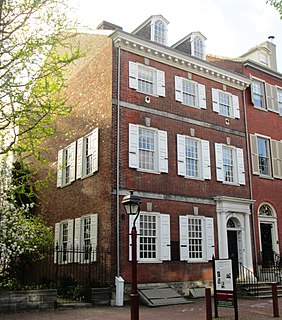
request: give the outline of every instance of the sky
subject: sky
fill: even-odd
[[[127,32],[131,32],[152,15],[156,15],[160,14],[169,21],[168,30],[168,45],[170,46],[190,33],[194,31],[199,31],[207,38],[206,45],[206,53],[221,56],[236,58],[247,51],[251,48],[267,40],[269,36],[275,36],[273,41],[276,45],[278,70],[282,74],[282,21],[277,10],[266,2],[266,0],[180,0],[176,1],[146,0],[137,1],[127,0],[106,0],[102,1],[84,0],[69,0],[75,9],[75,15],[81,25],[94,28],[104,20],[120,26]]]

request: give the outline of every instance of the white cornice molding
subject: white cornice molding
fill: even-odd
[[[180,52],[174,49],[160,45],[121,31],[116,31],[111,37],[115,46],[127,51],[153,59],[160,62],[198,75],[217,82],[242,90],[248,87],[252,81],[246,77],[244,77],[212,65],[204,60],[198,59]]]

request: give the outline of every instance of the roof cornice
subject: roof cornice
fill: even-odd
[[[124,50],[149,58],[198,75],[217,82],[242,90],[249,86],[251,82],[249,78],[246,77],[215,66],[204,60],[198,59],[190,55],[181,52],[175,49],[155,43],[125,32],[117,30],[110,36],[112,39],[115,47],[119,47]]]
[[[276,78],[277,79],[281,81],[282,81],[282,74],[277,71],[275,71],[271,69],[265,67],[251,60],[247,60],[243,62],[243,66],[246,67],[250,67],[265,74],[269,75]]]

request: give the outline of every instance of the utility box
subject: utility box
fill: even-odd
[[[124,280],[121,276],[117,276],[115,277],[116,293],[116,306],[123,306],[124,290]]]

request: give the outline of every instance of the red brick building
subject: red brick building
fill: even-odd
[[[280,261],[282,249],[282,205],[281,200],[282,188],[282,74],[277,71],[276,51],[276,47],[273,41],[273,37],[269,37],[268,41],[260,44],[247,52],[237,59],[233,59],[209,57],[208,60],[213,61],[217,65],[237,72],[248,77],[252,82],[251,86],[244,91],[244,96],[246,107],[246,114],[250,160],[251,197],[255,201],[252,214],[253,218],[253,228],[255,232],[254,251],[254,257],[259,273],[262,267],[268,267]]]
[[[205,60],[205,38],[200,32],[193,32],[172,46],[167,46],[168,22],[162,15],[152,16],[131,33],[124,32],[120,27],[104,22],[91,34],[78,34],[76,40],[88,53],[71,71],[67,88],[69,101],[75,104],[72,113],[59,124],[61,134],[49,142],[52,147],[50,158],[53,173],[58,179],[44,194],[44,209],[49,222],[55,229],[55,240],[61,246],[90,246],[110,250],[112,259],[110,281],[114,281],[114,275],[122,276],[127,284],[131,281],[131,271],[129,235],[131,227],[121,202],[131,189],[142,199],[140,216],[138,220],[138,283],[166,282],[179,283],[184,289],[193,286],[205,286],[212,280],[211,261],[213,255],[220,258],[232,257],[249,269],[253,270],[251,209],[252,199],[249,178],[244,103],[244,92],[251,82],[249,77],[228,71]]]

